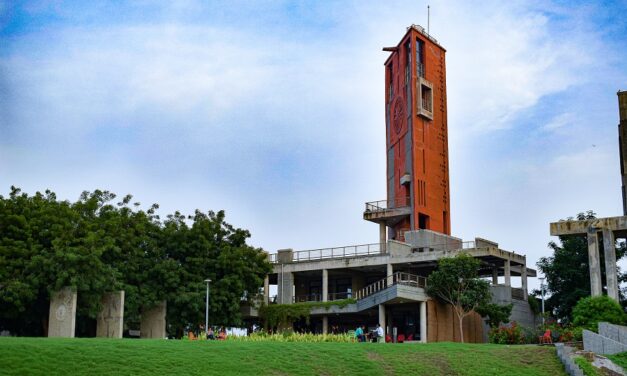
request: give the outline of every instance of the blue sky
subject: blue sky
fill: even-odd
[[[385,174],[383,84],[384,46],[395,45],[411,23],[426,25],[426,1],[243,2],[233,1],[104,2],[84,1],[15,2],[0,0],[0,193],[5,195],[13,184],[31,193],[50,188],[63,198],[75,200],[83,190],[108,189],[121,195],[132,193],[142,204],[160,203],[162,216],[175,210],[186,212],[226,209],[229,222],[252,231],[252,244],[271,251],[281,248],[304,249],[377,242],[378,226],[362,221],[363,202],[385,198]],[[433,1],[431,5],[431,32],[447,50],[447,67],[452,231],[467,241],[479,236],[499,242],[502,248],[526,254],[531,265],[548,253],[548,223],[592,208],[601,216],[621,215],[620,182],[617,141],[618,114],[616,92],[627,87],[627,2],[496,2]]]

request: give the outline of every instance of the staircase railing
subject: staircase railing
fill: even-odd
[[[402,272],[397,272],[369,285],[356,292],[355,298],[359,300],[367,297],[394,285],[406,285],[415,287],[426,288],[427,284],[427,280],[426,277],[411,274]]]

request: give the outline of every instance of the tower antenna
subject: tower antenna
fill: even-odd
[[[430,35],[430,5],[428,5],[428,14],[427,31],[427,35]]]

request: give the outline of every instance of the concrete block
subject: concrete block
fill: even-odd
[[[604,322],[600,322],[598,327],[599,331],[599,335],[609,338],[622,344],[627,346],[627,327],[625,326],[616,325]]]
[[[409,231],[405,232],[405,242],[411,244],[412,248],[425,249],[429,252],[432,248],[434,251],[449,250],[456,250],[462,248],[462,239],[429,230],[421,230]]]
[[[75,335],[76,311],[77,293],[70,287],[65,287],[51,297],[49,313],[48,337],[60,337],[73,338]]]
[[[123,334],[124,312],[124,305],[125,291],[118,291],[104,294],[101,301],[102,309],[97,318],[97,337],[118,338],[122,338]]]
[[[610,355],[618,353],[627,351],[627,346],[621,343],[609,338],[587,330],[583,330],[583,335],[584,349],[598,354],[605,355]]]
[[[167,336],[166,329],[166,322],[167,302],[163,301],[157,305],[157,306],[142,313],[141,317],[140,328],[141,338],[158,338],[162,339]]]

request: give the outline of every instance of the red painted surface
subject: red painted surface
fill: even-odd
[[[413,220],[408,218],[395,225],[393,234],[400,234],[404,230],[424,228],[450,235],[450,209],[446,87],[445,50],[415,28],[410,28],[398,45],[398,49],[392,53],[386,62],[385,87],[385,97],[386,115],[389,120],[387,132],[387,142],[388,158],[390,158],[390,149],[394,149],[393,154],[393,171],[388,171],[388,201],[393,198],[396,204],[405,197],[413,196],[412,214]],[[422,40],[424,78],[433,85],[432,96],[432,108],[433,120],[418,115],[418,87],[419,77],[416,52],[417,44],[416,40]],[[400,178],[407,173],[411,175],[410,185],[400,185]],[[407,91],[406,80],[411,92],[410,108],[407,104]],[[405,79],[407,65],[409,68],[409,80]],[[412,148],[406,147],[408,137]],[[410,167],[407,162],[408,157],[412,162]],[[391,165],[388,160],[388,170]],[[404,240],[394,235],[398,240]],[[426,218],[421,222],[420,217]],[[392,96],[390,84],[392,82]]]

